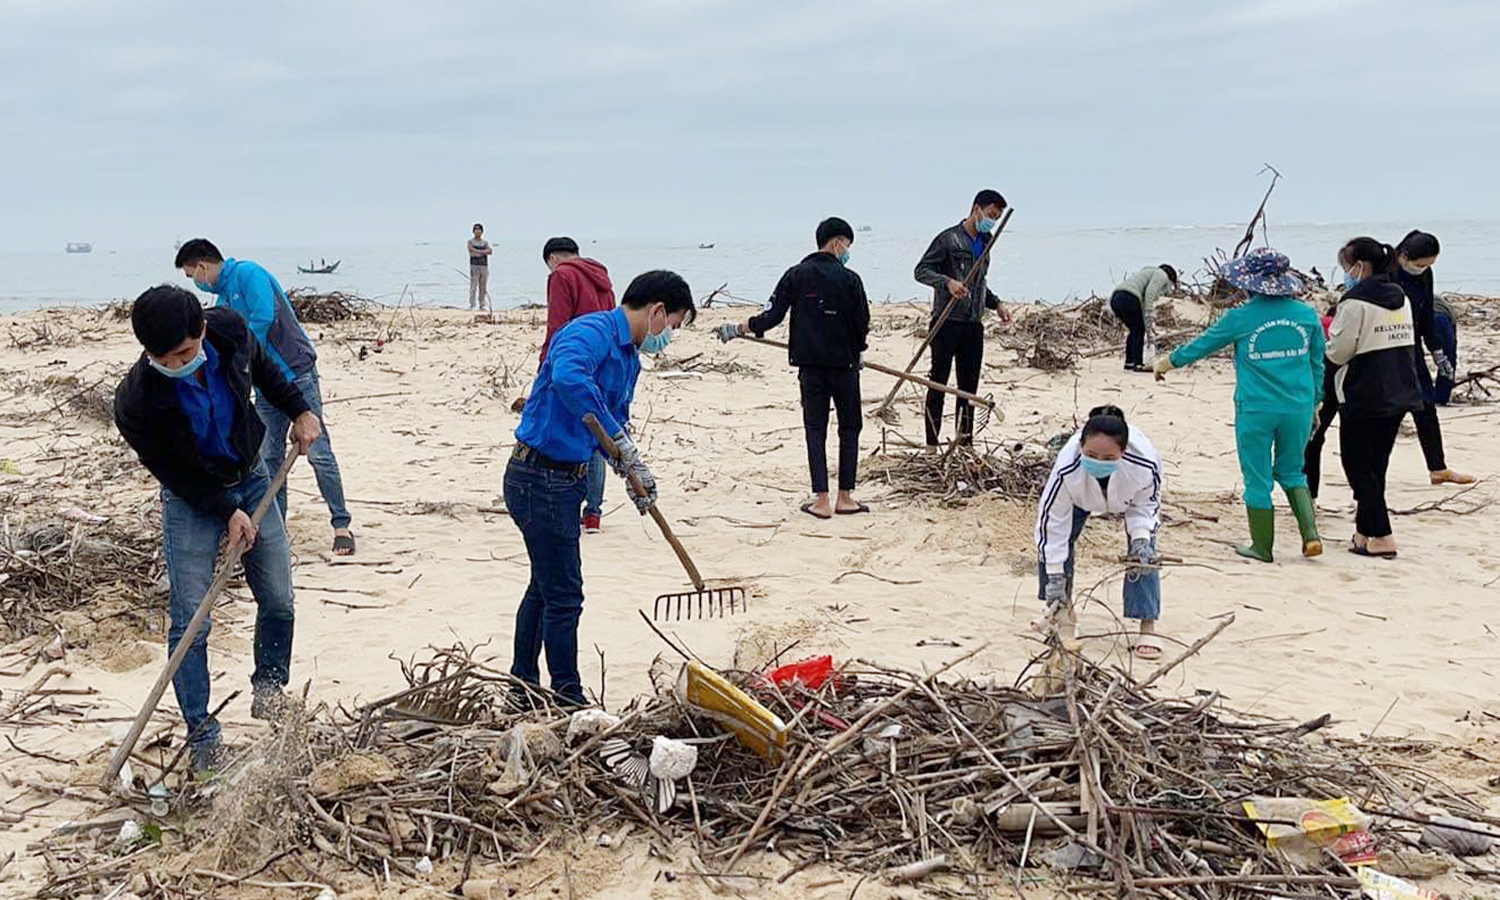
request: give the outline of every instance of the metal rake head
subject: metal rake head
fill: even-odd
[[[994,406],[994,393],[985,394],[986,405],[978,405],[973,430],[976,435],[981,432],[991,423],[992,417],[999,421],[1004,421],[1004,414]]]
[[[744,587],[734,586],[658,595],[653,604],[653,621],[675,621],[712,618],[720,618],[747,610],[748,599]]]

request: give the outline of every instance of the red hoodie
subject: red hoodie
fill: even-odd
[[[607,270],[602,264],[592,259],[577,257],[564,260],[549,277],[547,286],[548,310],[546,336],[541,351],[541,359],[545,359],[550,342],[558,330],[576,318],[594,312],[609,311],[615,308],[615,298]]]

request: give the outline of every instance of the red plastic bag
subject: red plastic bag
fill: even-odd
[[[799,682],[808,690],[818,690],[834,673],[833,658],[829,655],[823,655],[780,667],[768,673],[767,680],[779,687],[783,687],[793,682]]]

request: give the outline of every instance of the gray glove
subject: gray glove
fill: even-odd
[[[641,458],[638,448],[625,432],[621,432],[612,438],[616,446],[618,453],[609,460],[612,469],[629,484],[629,476],[633,473],[638,479],[645,490],[645,494],[638,494],[632,489],[632,499],[641,514],[645,514],[656,502],[658,495],[655,477]]]
[[[1066,607],[1068,603],[1067,588],[1067,579],[1064,573],[1048,574],[1044,585],[1043,598],[1050,613]]]
[[[1442,350],[1432,350],[1431,355],[1439,376],[1451,380],[1455,379],[1455,369],[1454,364],[1450,361]]]
[[[1130,541],[1128,554],[1138,566],[1155,566],[1159,561],[1158,555],[1152,546],[1149,538],[1135,538]]]
[[[734,323],[720,325],[715,331],[717,336],[721,342],[727,343],[735,339],[742,337],[744,333],[741,325]]]

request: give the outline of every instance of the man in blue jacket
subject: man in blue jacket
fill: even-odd
[[[321,423],[323,412],[316,353],[278,281],[262,266],[247,260],[225,259],[217,247],[206,239],[196,238],[181,245],[174,264],[202,291],[217,295],[217,306],[231,308],[248,322],[249,328],[287,380],[296,386]],[[338,464],[324,422],[321,435],[307,453],[321,494],[328,507],[334,532],[333,552],[341,556],[353,555],[356,549]],[[265,443],[261,452],[267,467],[275,472],[283,461],[290,420],[258,390],[255,407],[266,426]],[[287,492],[284,486],[276,498],[284,518],[287,506]]]
[[[530,580],[516,615],[511,675],[532,686],[540,683],[539,660],[545,647],[552,690],[561,704],[585,704],[578,664],[578,625],[584,601],[580,551],[580,506],[584,499],[589,462],[601,448],[583,418],[592,413],[618,447],[619,456],[607,461],[621,477],[637,474],[647,493],[632,498],[643,515],[656,501],[655,481],[626,430],[640,367],[639,352],[661,353],[676,329],[693,320],[696,311],[689,286],[677,273],[652,270],[633,279],[615,310],[579,316],[557,332],[539,369],[516,432],[516,443],[504,476],[504,499],[510,516],[522,534],[530,565]],[[518,692],[517,703],[529,702]]]

